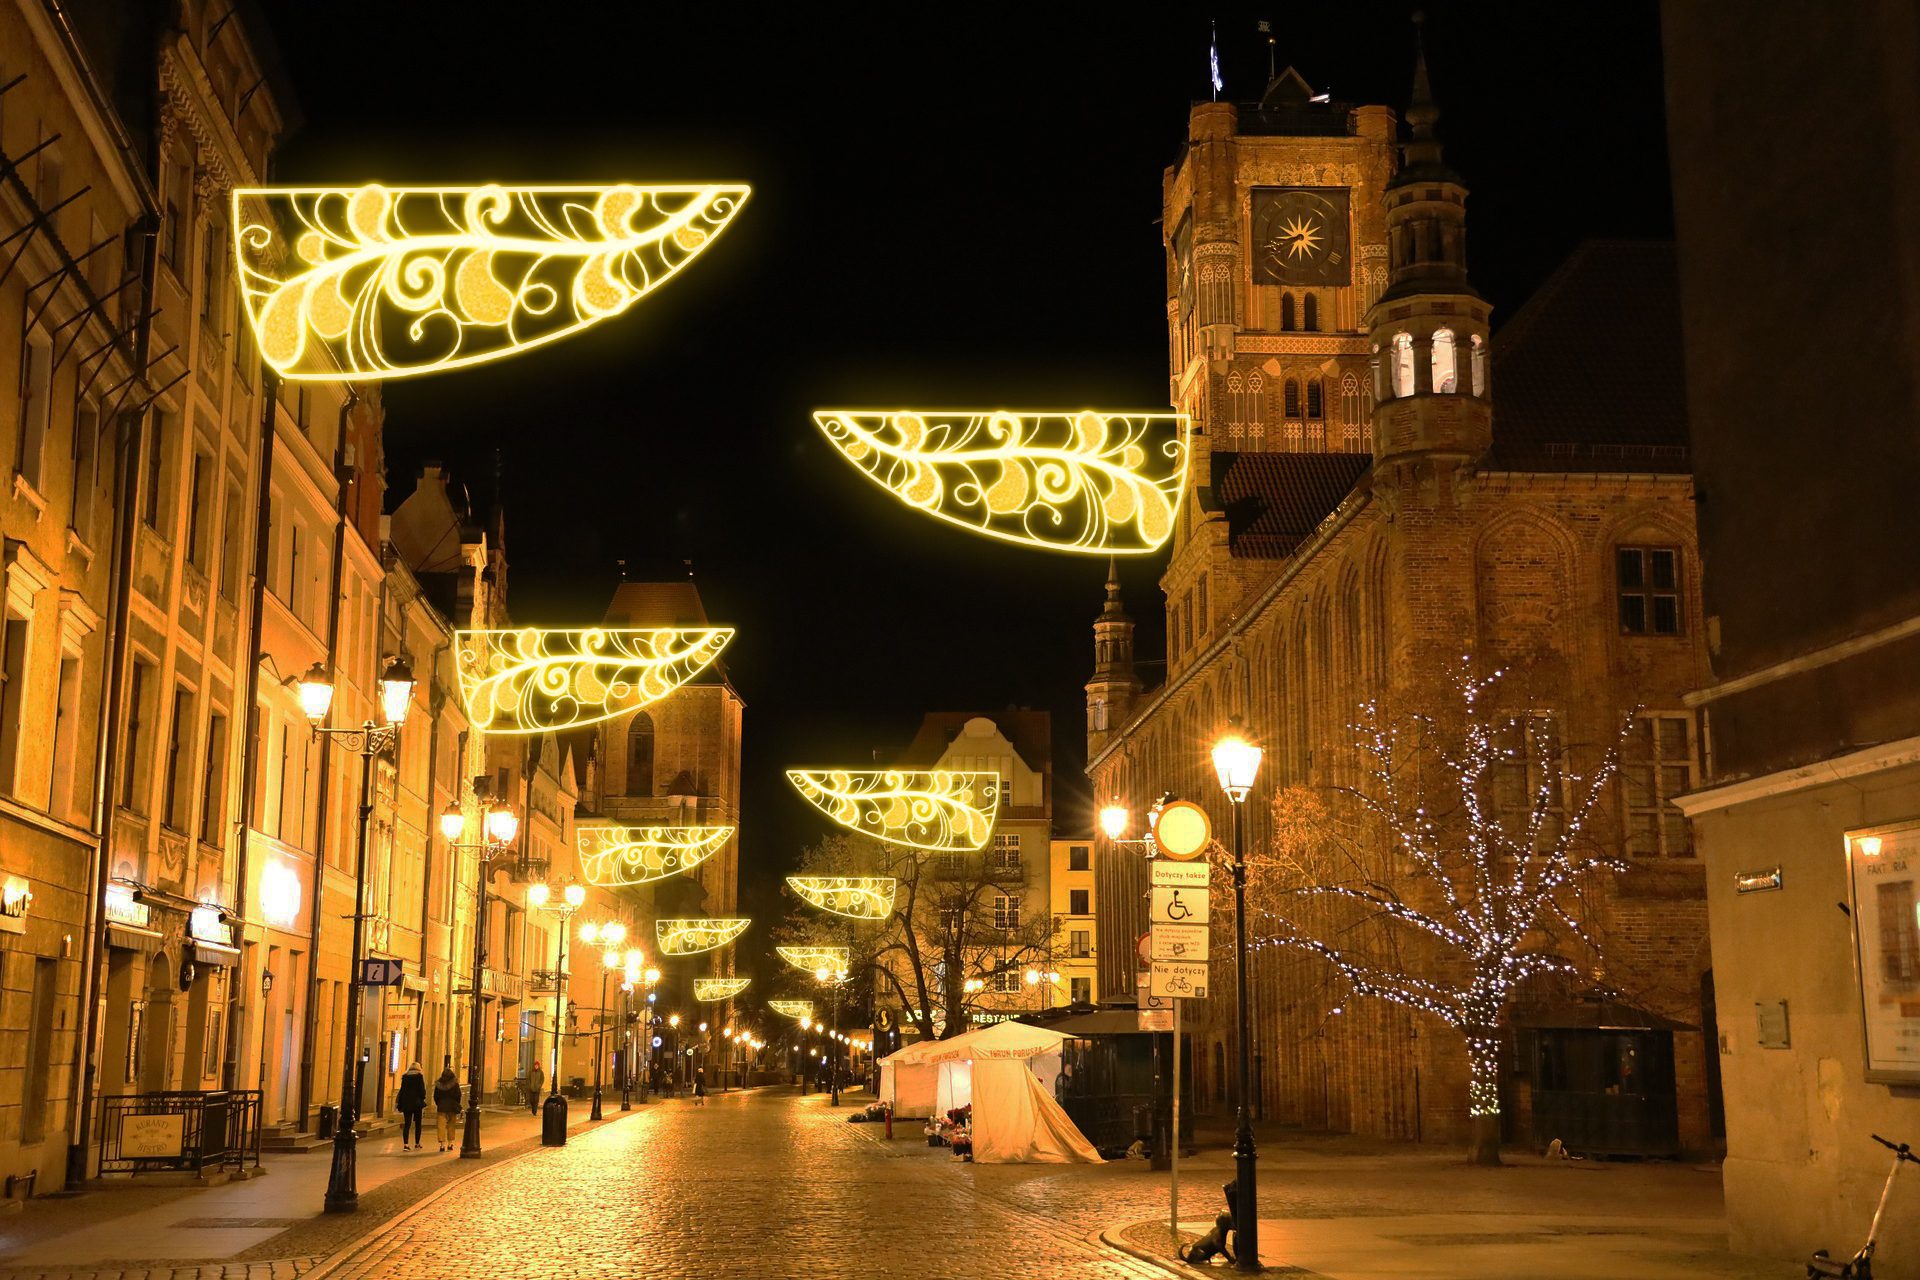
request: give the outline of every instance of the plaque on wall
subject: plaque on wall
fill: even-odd
[[[1344,286],[1351,283],[1352,253],[1350,241],[1349,192],[1346,188],[1258,188],[1253,192],[1251,214],[1253,282],[1287,286]]]
[[[1920,821],[1909,822],[1847,833],[1850,909],[1855,945],[1855,967],[1862,1017],[1866,1080],[1873,1083],[1920,1084]]]

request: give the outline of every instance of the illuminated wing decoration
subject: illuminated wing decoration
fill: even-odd
[[[675,956],[695,954],[715,950],[733,941],[746,929],[750,922],[748,918],[675,918],[657,920],[656,933],[662,953]]]
[[[639,826],[595,825],[577,827],[576,838],[583,875],[589,883],[602,887],[641,885],[661,880],[696,867],[724,845],[736,830],[730,826]]]
[[[752,979],[741,977],[695,978],[693,986],[695,1001],[713,1003],[722,1002],[737,996],[750,985]]]
[[[899,845],[938,851],[975,850],[984,847],[991,835],[1002,783],[997,773],[899,770],[789,769],[788,778],[802,796],[838,824],[868,836]]]
[[[890,877],[807,877],[789,876],[786,883],[809,904],[826,911],[857,919],[878,920],[887,918],[892,911],[897,890],[897,880]]]
[[[803,1018],[810,1018],[813,1011],[813,1002],[808,1000],[784,999],[771,999],[766,1003],[772,1011],[797,1021]]]
[[[537,733],[600,722],[646,707],[675,690],[710,665],[735,635],[732,628],[614,629],[599,628],[555,630],[524,628],[456,632],[456,656],[462,697],[474,729],[491,734]]]
[[[1083,411],[893,411],[823,410],[813,414],[817,424],[834,446],[867,476],[910,506],[983,535],[1053,550],[1100,555],[1152,553],[1169,539],[1184,492],[1190,452],[1188,417],[1178,414]]]
[[[481,363],[559,339],[623,311],[681,269],[726,227],[750,194],[745,185],[524,187],[492,185],[418,188],[370,184],[352,188],[252,188],[233,191],[234,240],[242,296],[260,353],[284,379],[330,380],[397,378]]]
[[[836,973],[846,971],[850,963],[850,948],[827,946],[777,946],[776,951],[781,959],[790,965],[809,974],[825,969]]]

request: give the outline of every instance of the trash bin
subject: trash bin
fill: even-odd
[[[337,1115],[337,1107],[331,1104],[322,1104],[319,1109],[316,1136],[321,1139],[330,1139],[334,1137]]]

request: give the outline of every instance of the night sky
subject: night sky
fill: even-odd
[[[830,450],[808,415],[828,405],[1166,407],[1164,264],[1157,223],[1163,169],[1177,158],[1190,101],[1205,98],[1209,21],[1216,18],[1228,99],[1258,98],[1269,56],[1255,19],[1274,20],[1279,59],[1340,100],[1404,107],[1412,65],[1411,5],[1351,3],[1192,11],[1173,5],[846,6],[786,6],[764,18],[742,6],[300,2],[266,4],[305,122],[276,158],[278,183],[750,181],[755,195],[720,239],[676,278],[623,316],[534,354],[386,389],[389,505],[406,495],[421,461],[443,460],[486,508],[499,455],[515,620],[556,626],[598,621],[624,557],[634,578],[695,572],[711,617],[740,629],[726,662],[746,705],[743,905],[770,913],[779,871],[823,828],[780,776],[788,763],[862,762],[904,746],[924,710],[1040,706],[1055,712],[1057,815],[1085,828],[1083,694],[1105,562],[1001,546],[907,511]],[[1427,4],[1431,72],[1450,161],[1468,180],[1472,270],[1500,323],[1582,238],[1670,236],[1658,23],[1653,3],[1585,5]],[[1122,565],[1143,658],[1161,655],[1157,558]]]

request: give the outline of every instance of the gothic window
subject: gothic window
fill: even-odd
[[[1454,335],[1451,329],[1441,328],[1434,332],[1431,339],[1431,362],[1432,388],[1436,393],[1451,394],[1457,390],[1457,365]]]
[[[1471,382],[1472,394],[1477,397],[1486,395],[1487,368],[1487,353],[1484,339],[1476,333],[1470,340]]]
[[[1687,820],[1671,800],[1694,786],[1693,715],[1683,713],[1644,713],[1635,715],[1622,746],[1619,774],[1626,825],[1627,853],[1643,857],[1688,857],[1693,853]]]
[[[643,711],[637,714],[629,729],[628,739],[626,795],[638,797],[651,797],[654,793],[654,724],[649,714]]]
[[[1283,392],[1284,416],[1289,419],[1294,419],[1301,416],[1301,407],[1300,386],[1296,379],[1290,378],[1284,381]]]
[[[1678,635],[1683,633],[1678,578],[1680,553],[1677,547],[1622,546],[1616,549],[1616,585],[1620,626],[1623,633],[1634,635]]]
[[[1324,405],[1324,390],[1322,380],[1317,377],[1310,380],[1307,385],[1306,406],[1306,416],[1311,419],[1321,419],[1325,418]]]
[[[1391,359],[1391,393],[1395,398],[1410,396],[1414,393],[1414,360],[1413,341],[1409,334],[1403,332],[1393,336]]]
[[[1303,328],[1308,331],[1317,332],[1320,328],[1318,312],[1318,302],[1317,295],[1312,293],[1306,293],[1303,299]]]
[[[1280,326],[1283,331],[1293,331],[1296,327],[1294,297],[1289,291],[1281,294],[1280,315]]]

